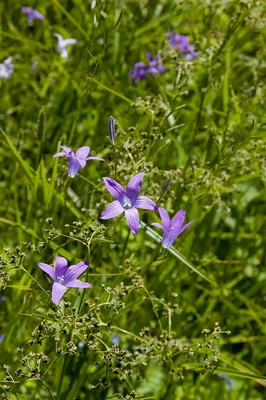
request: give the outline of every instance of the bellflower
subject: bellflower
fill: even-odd
[[[84,168],[88,160],[97,160],[104,161],[104,159],[97,157],[93,157],[95,156],[87,157],[90,152],[90,147],[88,146],[84,146],[78,149],[75,154],[70,148],[69,148],[65,146],[59,146],[64,150],[61,152],[57,153],[52,157],[59,157],[64,156],[68,157],[69,164],[68,171],[69,176],[73,178],[78,172],[80,168]]]
[[[197,53],[195,51],[195,46],[188,43],[189,39],[188,36],[184,35],[177,34],[173,34],[169,31],[167,34],[169,42],[171,47],[175,48],[179,48],[180,53],[184,56],[186,60],[192,60],[197,57]]]
[[[64,58],[67,58],[68,56],[68,52],[67,48],[69,45],[73,45],[77,43],[77,40],[73,38],[63,39],[63,37],[58,33],[54,33],[54,37],[55,35],[58,39],[58,43],[56,47],[56,50],[59,52],[61,52],[61,56]]]
[[[41,20],[45,20],[45,17],[38,11],[30,7],[22,7],[21,10],[21,12],[27,15],[28,21],[29,22],[31,22],[35,20],[36,19]]]
[[[144,174],[145,173],[141,172],[131,178],[125,190],[119,183],[112,179],[107,177],[103,179],[106,187],[109,192],[116,200],[111,203],[107,207],[103,212],[100,218],[103,219],[108,219],[113,218],[123,213],[125,213],[128,225],[131,231],[135,234],[138,232],[140,223],[138,209],[152,210],[157,211],[157,207],[154,201],[149,198],[145,196],[138,196],[140,191]]]
[[[3,63],[0,63],[0,78],[9,79],[10,79],[14,69],[14,65],[12,63],[13,57],[7,57],[9,58],[5,59]]]
[[[118,334],[113,334],[112,337],[111,341],[113,345],[119,344],[120,340],[120,335]]]
[[[219,373],[218,372],[217,376],[222,379],[225,379],[226,383],[226,385],[230,390],[233,386],[231,378],[229,378],[229,376],[225,374]]]
[[[184,225],[183,225],[185,217],[185,210],[182,209],[173,217],[172,222],[166,210],[160,207],[158,209],[161,218],[162,224],[162,225],[158,223],[152,223],[153,226],[163,229],[163,236],[162,243],[163,247],[168,248],[171,246],[178,236],[190,226],[194,221],[190,221],[190,222]]]
[[[129,71],[129,75],[133,78],[132,79],[133,84],[135,84],[137,80],[142,80],[146,79],[147,74],[150,73],[155,76],[160,72],[165,72],[166,68],[162,65],[162,61],[160,56],[153,57],[151,53],[147,51],[146,55],[148,60],[148,64],[146,66],[143,62],[139,62],[135,64],[133,69]]]
[[[52,299],[53,303],[57,303],[62,297],[68,288],[90,288],[91,284],[75,279],[78,277],[88,268],[88,262],[82,261],[75,265],[73,265],[68,268],[68,264],[67,260],[63,257],[57,256],[55,268],[47,264],[43,263],[38,263],[38,266],[45,272],[53,279],[52,292]]]

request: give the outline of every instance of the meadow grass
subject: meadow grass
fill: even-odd
[[[265,185],[266,181],[265,106],[265,2],[252,0],[213,1],[193,0],[89,0],[33,2],[26,4],[11,0],[1,3],[0,35],[1,39],[0,63],[12,55],[14,70],[9,79],[0,78],[0,157],[1,161],[0,222],[0,355],[0,392],[3,399],[141,399],[198,400],[202,399],[261,400],[266,397],[265,338],[265,259]],[[140,230],[135,236],[130,230],[124,215],[105,221],[99,218],[112,199],[101,178],[109,177],[126,186],[132,176],[140,172],[145,172],[140,194],[148,196],[173,217],[183,207],[186,211],[186,222],[195,221],[168,249],[161,246],[161,231],[150,225],[160,221],[159,212],[140,210]],[[81,279],[93,285],[91,289],[70,289],[56,305],[51,302],[51,278],[39,268],[37,263],[54,264],[55,256],[65,257],[71,266],[85,260],[90,265]],[[67,157],[53,158],[62,145],[75,150],[83,146],[91,146],[90,156],[102,157],[105,162],[91,161],[72,178],[68,176],[68,161]],[[166,72],[147,73],[146,78],[133,84],[129,73],[137,62],[147,63],[146,51],[160,56]],[[189,60],[168,42],[167,32],[187,35],[197,54],[193,60]],[[65,59],[56,49],[58,42],[54,33],[76,40]],[[20,10],[22,5],[32,7],[44,15],[46,19],[29,22]],[[109,139],[108,122],[111,114],[115,121],[115,137],[113,145]]]

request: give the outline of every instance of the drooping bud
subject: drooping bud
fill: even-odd
[[[112,144],[113,145],[115,145],[115,121],[113,117],[111,116],[110,116],[108,121],[108,125],[109,137]]]
[[[161,196],[160,194],[161,198],[165,192],[166,192],[171,181],[171,179],[167,178],[164,182],[161,187]]]

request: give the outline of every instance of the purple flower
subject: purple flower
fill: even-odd
[[[28,21],[29,22],[31,22],[35,20],[36,19],[41,20],[45,20],[45,17],[38,11],[29,7],[22,7],[21,10],[21,12],[27,15]]]
[[[112,340],[112,344],[117,345],[115,344],[119,344],[120,340],[120,335],[118,334],[113,334],[112,337],[111,342]]]
[[[139,62],[134,65],[134,69],[130,70],[129,74],[132,78],[133,85],[134,84],[135,84],[137,80],[142,80],[146,79],[147,74],[150,73],[155,76],[160,72],[165,72],[166,68],[162,65],[162,61],[160,56],[153,57],[151,53],[147,51],[146,55],[148,59],[148,65],[146,65],[142,62]]]
[[[54,33],[54,37],[55,35],[58,39],[58,43],[56,47],[56,50],[59,52],[61,52],[61,56],[64,58],[67,58],[68,56],[68,52],[67,48],[69,45],[73,45],[77,43],[77,40],[73,38],[63,39],[63,37],[58,33]]]
[[[185,210],[182,209],[173,217],[172,222],[166,210],[160,207],[158,208],[162,223],[162,225],[158,223],[152,223],[153,226],[163,229],[163,238],[162,243],[163,247],[168,248],[171,246],[178,236],[190,226],[194,221],[190,221],[190,222],[183,226],[184,221],[185,217]]]
[[[52,157],[59,157],[64,156],[68,157],[69,164],[68,171],[69,176],[73,178],[78,172],[80,168],[84,168],[88,160],[97,160],[104,161],[104,159],[97,157],[93,157],[95,156],[87,157],[90,152],[90,147],[88,146],[84,146],[78,149],[75,154],[70,148],[69,148],[65,146],[59,146],[64,150],[61,152],[57,153]]]
[[[195,46],[188,43],[189,39],[188,36],[176,34],[171,34],[173,33],[169,32],[167,34],[169,42],[171,47],[176,48],[178,47],[181,54],[183,54],[186,60],[192,60],[197,57],[197,53],[195,51]]]
[[[220,373],[218,373],[217,376],[222,379],[225,379],[226,383],[226,385],[230,390],[233,386],[232,381],[228,376],[228,375]]]
[[[135,86],[136,81],[138,80],[142,80],[146,79],[146,77],[148,70],[148,66],[144,65],[144,63],[142,62],[136,62],[133,69],[129,71],[129,76],[133,77],[132,78],[132,82]]]
[[[1,334],[0,337],[0,342],[1,344],[4,340],[4,335]]]
[[[134,234],[138,233],[139,227],[139,214],[137,208],[141,209],[152,210],[157,211],[157,207],[154,201],[149,198],[145,196],[138,196],[140,191],[144,174],[145,173],[141,172],[131,178],[125,190],[119,183],[112,179],[107,177],[103,178],[106,187],[109,192],[116,200],[111,203],[107,207],[103,212],[100,218],[103,219],[108,219],[113,218],[125,212],[125,214],[129,227]]]
[[[88,262],[82,261],[75,265],[73,265],[68,268],[68,263],[66,259],[62,257],[57,256],[55,268],[47,264],[43,263],[38,263],[38,266],[45,272],[53,279],[52,292],[52,299],[53,303],[57,303],[62,297],[68,288],[90,288],[91,284],[83,282],[77,279],[88,267]]]
[[[148,72],[154,75],[154,76],[156,75],[160,72],[165,72],[166,70],[166,69],[162,64],[162,60],[160,56],[158,55],[155,57],[154,58],[150,52],[147,52],[146,55],[148,59],[149,63],[148,64]]]
[[[4,60],[4,62],[0,64],[0,78],[9,79],[10,79],[14,69],[14,65],[12,63],[13,57],[8,57],[8,58]]]

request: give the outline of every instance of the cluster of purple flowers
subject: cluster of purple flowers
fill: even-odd
[[[138,209],[158,211],[161,218],[162,224],[154,223],[152,225],[163,229],[163,236],[162,243],[163,247],[168,248],[171,246],[178,236],[192,224],[192,221],[183,226],[185,215],[185,210],[180,210],[171,221],[167,211],[161,207],[157,207],[156,203],[148,197],[144,196],[139,196],[140,191],[144,174],[145,173],[141,172],[131,178],[126,188],[125,189],[116,181],[110,178],[103,178],[106,187],[109,192],[116,200],[109,204],[100,217],[102,219],[111,219],[124,213],[130,230],[135,234],[138,232],[140,223]]]
[[[135,84],[137,80],[142,80],[146,79],[147,75],[147,74],[151,74],[154,76],[158,75],[159,72],[164,72],[167,70],[166,69],[162,63],[162,60],[160,56],[153,57],[151,53],[147,51],[146,55],[148,60],[148,64],[145,65],[143,62],[139,62],[135,63],[134,68],[129,72],[129,76],[131,76],[133,84]]]
[[[54,36],[56,36],[58,40],[58,43],[56,47],[56,51],[60,52],[63,59],[68,57],[68,46],[73,45],[77,43],[77,40],[73,38],[63,39],[63,37],[58,33],[54,33]],[[0,78],[9,79],[10,79],[14,69],[14,66],[12,62],[13,58],[14,57],[9,57],[2,63],[0,63]],[[35,20],[41,20],[41,21],[45,20],[45,17],[37,10],[33,9],[30,7],[22,7],[21,9],[21,13],[25,14],[27,17],[30,24]]]
[[[134,68],[130,70],[129,75],[132,79],[132,84],[133,82],[134,86],[137,80],[142,80],[146,79],[148,73],[154,76],[158,75],[159,72],[165,72],[166,70],[165,66],[162,64],[162,60],[160,56],[153,57],[151,53],[147,51],[146,55],[148,60],[148,64],[144,64],[143,62],[139,62],[135,63]],[[176,48],[178,47],[180,52],[186,60],[192,60],[196,58],[197,54],[195,50],[195,46],[190,44],[189,45],[189,40],[188,36],[177,34],[173,34],[168,31],[167,36],[171,47]]]
[[[100,218],[104,220],[113,218],[124,213],[128,224],[131,231],[135,234],[139,231],[140,219],[138,209],[158,211],[161,218],[161,224],[155,222],[151,225],[163,229],[162,246],[167,249],[173,244],[177,237],[189,227],[194,222],[192,221],[184,225],[185,212],[182,208],[171,220],[166,210],[158,206],[153,200],[148,197],[143,195],[139,195],[141,188],[144,175],[144,172],[140,172],[132,177],[125,188],[114,179],[107,177],[103,178],[106,188],[115,200],[109,204],[102,213]],[[68,267],[67,259],[57,256],[56,258],[55,269],[50,265],[41,262],[37,265],[53,279],[52,290],[52,302],[57,303],[62,297],[68,288],[90,288],[91,284],[76,279],[88,268],[88,262],[82,261],[75,265]],[[63,151],[55,154],[54,157],[68,157],[68,172],[70,177],[74,178],[80,169],[85,167],[88,160],[96,160],[105,161],[101,158],[92,156],[88,157],[90,150],[90,146],[84,146],[80,148],[75,152],[66,146],[60,146]],[[110,116],[108,123],[109,132],[111,143],[115,146],[115,120]]]
[[[197,54],[195,50],[195,46],[191,44],[189,44],[189,40],[188,36],[184,35],[177,34],[173,34],[170,32],[168,32],[167,35],[169,42],[170,46],[173,48],[178,48],[180,52],[184,57],[187,60],[192,60],[196,58]]]

